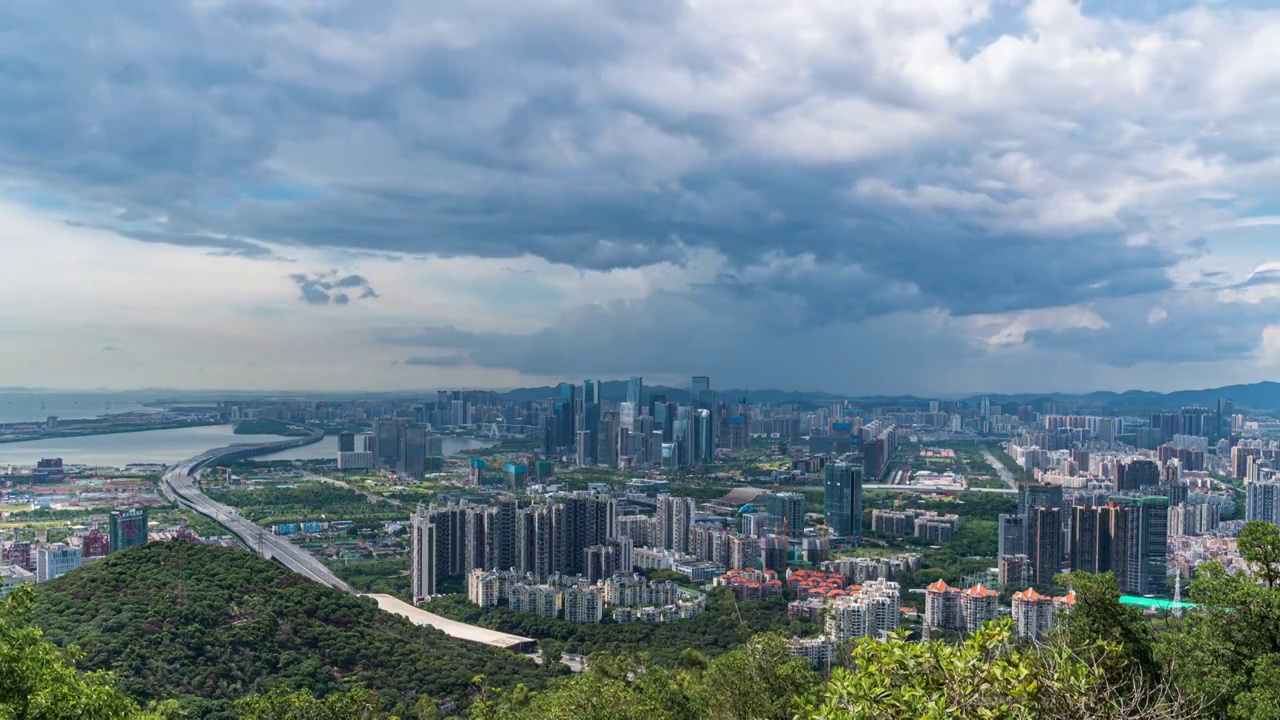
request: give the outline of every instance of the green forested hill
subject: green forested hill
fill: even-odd
[[[418,696],[466,698],[475,675],[486,675],[486,685],[505,686],[520,682],[539,688],[548,675],[524,657],[453,640],[441,633],[378,611],[372,602],[349,596],[310,581],[244,551],[180,542],[150,544],[107,557],[39,587],[33,615],[53,641],[81,646],[86,655],[81,668],[116,672],[119,687],[142,702],[177,697],[195,718],[232,718],[231,702],[247,693],[263,693],[282,684],[321,695],[350,686],[366,686],[378,693],[385,709],[409,718]]]

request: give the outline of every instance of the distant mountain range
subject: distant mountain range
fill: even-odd
[[[1280,383],[1266,382],[1196,390],[1183,390],[1166,393],[1136,390],[1121,392],[1096,392],[1084,394],[1055,393],[987,394],[990,402],[1001,404],[1032,404],[1040,411],[1048,403],[1058,403],[1090,407],[1105,411],[1135,413],[1192,406],[1204,406],[1214,410],[1219,399],[1232,399],[1235,408],[1267,411],[1280,409]],[[716,391],[719,398],[736,401],[744,398],[750,403],[820,405],[847,400],[865,405],[890,406],[926,406],[931,398],[910,395],[888,396],[861,396],[816,392],[767,389],[730,389]],[[501,398],[518,402],[543,400],[555,396],[558,391],[555,386],[516,389],[499,393]],[[620,402],[626,399],[627,382],[620,380],[601,381],[601,397],[606,402]],[[645,386],[645,395],[662,394],[671,402],[684,402],[690,399],[689,389],[660,386]],[[962,399],[969,404],[978,404],[984,395],[975,395]]]

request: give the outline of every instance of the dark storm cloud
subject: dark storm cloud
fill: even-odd
[[[356,275],[339,276],[336,270],[326,274],[292,274],[288,277],[298,286],[301,300],[312,305],[348,305],[353,297],[343,289],[360,289],[359,298],[375,298],[379,296],[364,277]]]
[[[430,357],[416,356],[407,358],[403,364],[413,366],[438,367],[461,367],[470,364],[468,358],[464,356],[454,355],[446,355],[442,356]]]

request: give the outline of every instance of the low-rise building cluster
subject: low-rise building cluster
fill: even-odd
[[[564,617],[565,621],[583,623],[601,622],[607,606],[613,610],[612,617],[619,622],[664,622],[695,617],[703,608],[703,600],[682,600],[674,582],[649,580],[638,574],[617,574],[595,582],[581,575],[569,576],[554,574],[541,584],[533,574],[521,574],[514,569],[505,571],[476,569],[468,575],[468,596],[471,602],[480,607],[495,607],[505,603],[510,609],[550,618]]]
[[[1214,534],[1216,535],[1170,537],[1168,545],[1168,565],[1170,569],[1186,579],[1190,579],[1196,567],[1204,562],[1215,561],[1221,564],[1231,573],[1249,573],[1248,565],[1238,551],[1236,538],[1231,536]]]
[[[903,553],[892,557],[843,557],[821,563],[819,567],[823,571],[843,574],[849,583],[858,584],[877,579],[897,580],[905,573],[913,573],[920,569],[920,556],[913,553]]]
[[[789,604],[788,613],[792,618],[803,617],[815,622],[824,617],[824,634],[817,638],[793,638],[788,646],[793,655],[807,658],[817,667],[830,662],[835,649],[845,643],[858,638],[884,639],[899,626],[901,616],[899,583],[883,580],[872,580],[864,584],[851,586],[840,592],[824,595],[817,592]]]
[[[713,580],[713,586],[726,586],[739,600],[748,600],[782,596],[784,587],[776,572],[772,570],[748,570],[730,570]]]

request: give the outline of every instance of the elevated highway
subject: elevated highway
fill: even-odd
[[[217,502],[205,496],[196,484],[197,475],[204,467],[228,464],[251,457],[285,450],[317,442],[324,436],[318,431],[308,436],[264,443],[234,445],[214,449],[169,468],[162,478],[162,491],[173,502],[215,520],[263,558],[279,562],[287,568],[312,580],[343,592],[373,599],[383,610],[401,616],[416,624],[434,627],[454,638],[517,651],[532,651],[536,643],[534,639],[511,635],[451,620],[422,610],[386,595],[362,595],[335,575],[329,568],[309,553],[241,516],[235,508]]]

